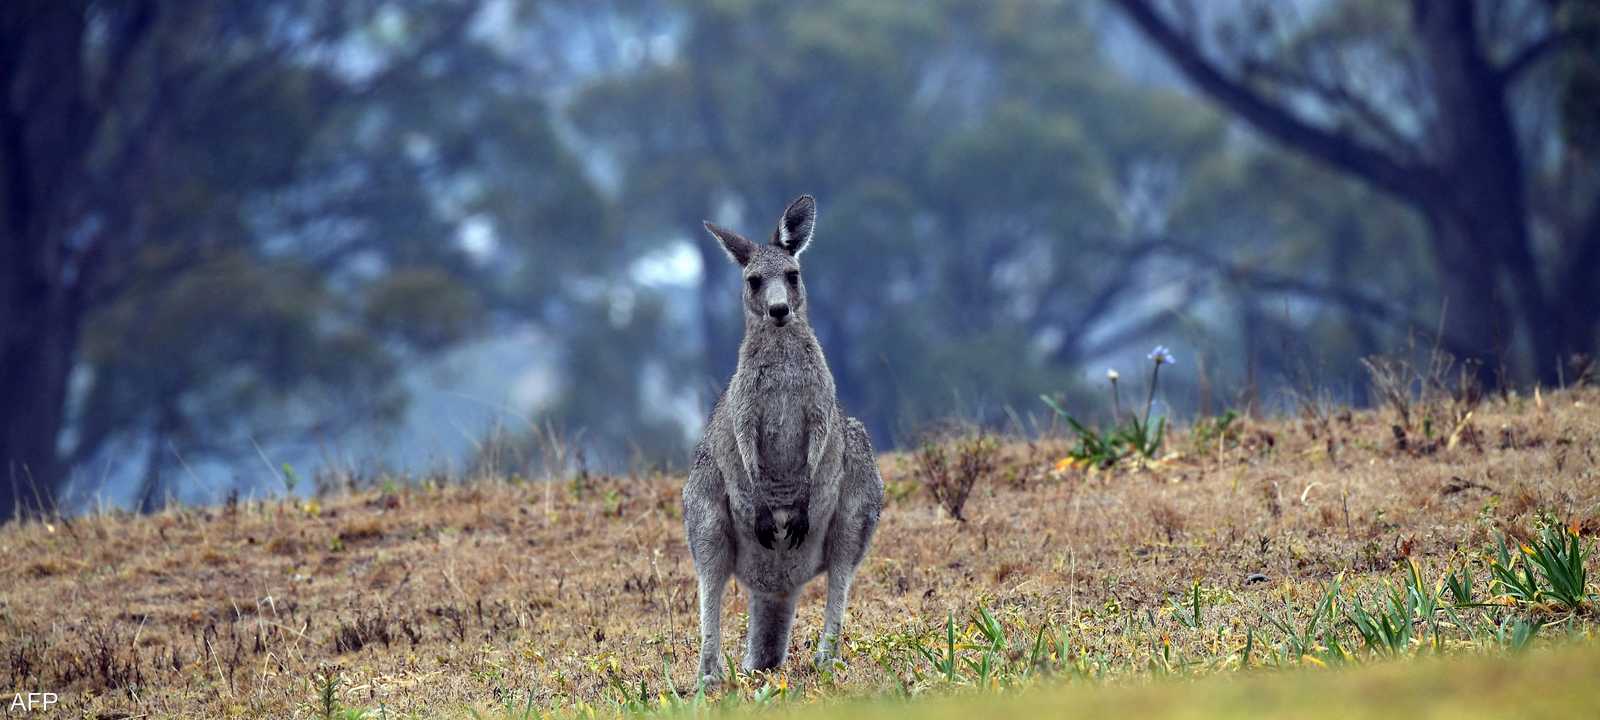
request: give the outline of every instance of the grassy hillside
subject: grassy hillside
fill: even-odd
[[[1585,390],[1486,402],[1448,424],[1397,432],[1394,412],[1308,412],[1298,420],[1203,425],[1168,437],[1163,460],[1092,470],[1068,461],[1069,440],[1005,443],[956,521],[925,492],[914,454],[880,459],[890,496],[876,543],[857,580],[843,647],[847,665],[819,672],[804,663],[821,624],[823,583],[809,587],[801,604],[791,661],[781,673],[736,679],[723,693],[702,699],[687,696],[696,656],[695,586],[678,514],[679,477],[575,478],[551,484],[491,478],[462,483],[388,481],[343,497],[174,510],[148,518],[116,514],[0,527],[0,674],[10,689],[60,692],[67,711],[88,715],[319,717],[326,704],[393,715],[510,714],[504,708],[601,710],[876,699],[840,712],[869,714],[899,707],[895,698],[1035,688],[1006,701],[1022,712],[1061,702],[1179,717],[1258,714],[1317,718],[1366,696],[1374,715],[1389,703],[1452,703],[1490,717],[1501,707],[1594,708],[1598,691],[1571,678],[1595,676],[1594,601],[1565,605],[1541,572],[1521,601],[1512,585],[1491,583],[1495,563],[1527,570],[1543,538],[1562,545],[1600,533],[1600,392]],[[745,596],[734,590],[724,624],[726,651],[737,654],[743,638]],[[1558,643],[1568,648],[1500,659],[1508,647]],[[1350,674],[1320,667],[1401,658]],[[1233,670],[1255,667],[1307,668],[1305,672],[1236,675]],[[986,695],[927,706],[954,713]],[[1436,655],[1490,657],[1445,662],[1413,660]],[[1502,533],[1512,538],[1505,559],[1493,552]]]
[[[1363,718],[1536,719],[1600,717],[1600,691],[1594,687],[1594,678],[1600,677],[1600,645],[1590,643],[1518,655],[1467,659],[1396,661],[1342,672],[1302,672],[1213,677],[1201,682],[1164,681],[1133,687],[1083,685],[1005,696],[976,695],[918,705],[915,716],[928,719],[986,717],[1154,717],[1178,719],[1294,718],[1298,720],[1358,720]],[[879,702],[844,705],[828,716],[837,719],[905,716],[905,704]]]

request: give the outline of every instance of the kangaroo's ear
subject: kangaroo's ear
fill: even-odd
[[[717,240],[732,260],[742,267],[748,264],[756,249],[755,244],[737,233],[705,220],[704,226]]]
[[[817,211],[815,199],[810,195],[802,195],[791,203],[786,210],[774,234],[773,244],[783,249],[793,256],[797,256],[807,247],[813,236]]]

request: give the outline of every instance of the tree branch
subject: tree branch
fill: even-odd
[[[113,38],[97,80],[94,101],[103,115],[114,102],[114,95],[118,92],[117,84],[125,75],[132,57],[146,42],[151,35],[157,10],[155,4],[146,0],[141,0],[120,9],[125,13],[115,25]]]
[[[1496,70],[1498,81],[1502,86],[1508,86],[1516,82],[1522,74],[1542,60],[1559,50],[1569,47],[1577,39],[1577,35],[1569,31],[1557,31],[1546,35],[1526,46],[1512,56]]]
[[[1439,181],[1436,172],[1425,166],[1397,162],[1387,154],[1362,144],[1350,137],[1318,127],[1295,115],[1234,78],[1227,77],[1217,65],[1204,57],[1194,41],[1183,36],[1145,0],[1114,0],[1134,23],[1177,67],[1200,90],[1232,111],[1263,134],[1416,205],[1426,204]]]
[[[1290,294],[1331,302],[1384,323],[1408,330],[1430,326],[1406,311],[1380,299],[1371,297],[1353,289],[1314,282],[1298,277],[1265,271],[1218,257],[1198,248],[1168,239],[1155,239],[1150,241],[1158,246],[1159,251],[1212,270],[1231,281],[1259,291]]]
[[[1168,326],[1179,316],[1169,309],[1163,309],[1087,347],[1080,347],[1074,355],[1081,358],[1090,358],[1106,354]],[[1176,305],[1188,305],[1198,297],[1206,284],[1202,278],[1193,277],[1183,282],[1183,298]],[[1067,357],[1065,353],[1058,353],[1058,357]]]
[[[1062,330],[1066,338],[1082,337],[1094,323],[1106,316],[1120,297],[1134,290],[1133,275],[1143,261],[1147,259],[1156,248],[1151,243],[1140,243],[1133,246],[1118,249],[1120,260],[1107,272],[1101,275],[1103,280],[1098,291]],[[1051,324],[1051,311],[1061,290],[1070,286],[1061,277],[1054,277],[1047,286],[1028,323],[1029,328]],[[1080,353],[1070,342],[1064,342],[1054,353],[1057,361],[1064,362]]]
[[[1308,93],[1331,106],[1342,106],[1367,125],[1397,152],[1409,155],[1414,154],[1414,148],[1409,140],[1369,102],[1342,83],[1322,80],[1291,69],[1268,64],[1250,62],[1242,68],[1246,76],[1257,77]]]

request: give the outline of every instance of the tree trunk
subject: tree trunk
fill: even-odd
[[[164,477],[163,450],[181,430],[182,418],[176,405],[178,393],[169,389],[163,393],[163,400],[159,409],[147,454],[145,471],[139,490],[137,500],[139,512],[147,514],[157,512],[164,508],[173,494]]]
[[[1566,334],[1562,342],[1562,352],[1570,354],[1594,355],[1600,340],[1600,277],[1600,200],[1591,209],[1586,223],[1572,233],[1577,240],[1563,270],[1559,295],[1552,300],[1552,306],[1565,315],[1564,329]],[[1570,358],[1562,358],[1563,363]]]
[[[70,276],[64,243],[68,225],[67,209],[80,182],[95,116],[82,95],[84,14],[75,2],[0,2],[0,410],[0,521],[23,511],[50,510],[63,471],[56,444],[64,422],[67,382],[75,357],[81,315],[79,291],[89,279]]]
[[[1543,381],[1554,380],[1554,364],[1564,332],[1562,319],[1552,312],[1531,249],[1521,153],[1506,101],[1506,90],[1498,70],[1490,64],[1480,44],[1471,2],[1432,3],[1419,0],[1414,5],[1414,22],[1422,43],[1440,119],[1431,133],[1450,181],[1445,187],[1448,199],[1432,208],[1436,236],[1435,247],[1450,307],[1451,337],[1466,341],[1471,353],[1484,363],[1485,380],[1493,381],[1492,371],[1516,337],[1513,328],[1520,330],[1527,347],[1529,374]]]
[[[0,408],[5,409],[0,421],[0,519],[53,510],[55,493],[64,471],[56,446],[64,423],[68,380],[75,357],[80,318],[74,295],[60,285],[60,248],[46,222],[21,220],[20,213],[10,212],[7,220],[22,221],[23,228],[8,222],[0,264]]]
[[[56,443],[63,425],[67,383],[75,349],[76,323],[59,311],[59,300],[37,299],[30,303],[24,295],[20,304],[13,293],[0,313],[7,317],[4,347],[0,352],[0,407],[5,408],[4,424],[0,424],[0,500],[0,518],[9,519],[20,512],[26,514],[53,511],[55,493],[63,473]]]
[[[136,500],[138,513],[151,514],[163,509],[165,498],[162,485],[161,446],[167,441],[158,429],[150,439],[150,445],[147,449],[145,470],[139,488]]]
[[[1505,358],[1510,342],[1513,316],[1493,264],[1483,259],[1481,249],[1484,238],[1475,236],[1459,218],[1436,213],[1429,219],[1431,242],[1441,295],[1439,344],[1462,361],[1478,361],[1480,378],[1493,387],[1495,370]]]

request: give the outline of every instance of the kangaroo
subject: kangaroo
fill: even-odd
[[[823,631],[814,659],[820,664],[834,661],[851,581],[867,550],[882,508],[883,485],[865,426],[840,411],[832,375],[807,318],[807,297],[797,258],[812,240],[816,214],[816,200],[805,194],[787,206],[769,245],[760,245],[707,221],[704,225],[743,272],[742,289],[745,329],[735,374],[714,407],[703,436],[695,448],[683,495],[685,533],[698,576],[701,642],[699,678],[708,685],[722,680],[720,616],[727,582],[733,576],[750,594],[749,635],[742,668],[760,670],[778,667],[786,660],[796,601],[803,585],[826,571],[828,588]]]

